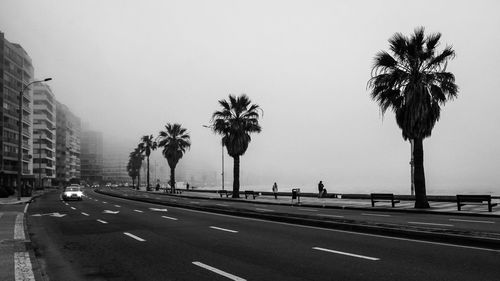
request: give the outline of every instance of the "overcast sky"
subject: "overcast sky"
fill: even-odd
[[[454,73],[460,89],[458,99],[446,104],[431,137],[424,141],[424,161],[428,193],[453,194],[463,190],[500,194],[500,96],[498,82],[500,78],[500,31],[500,1],[255,1],[187,1],[132,1],[72,0],[46,1],[1,0],[0,5],[0,29],[9,41],[21,44],[32,57],[37,78],[53,77],[50,84],[57,98],[93,127],[118,143],[134,145],[142,134],[157,134],[166,122],[179,122],[191,132],[192,148],[181,162],[184,167],[204,167],[218,171],[220,164],[220,138],[201,126],[210,122],[211,113],[218,108],[218,100],[233,94],[245,93],[263,108],[262,133],[254,136],[248,150],[241,160],[242,185],[257,184],[271,185],[275,180],[281,188],[314,186],[321,179],[330,192],[344,192],[386,190],[398,193],[409,193],[410,171],[409,167],[410,145],[403,140],[391,112],[382,120],[377,104],[371,100],[366,87],[375,53],[388,49],[388,39],[396,32],[411,34],[416,26],[424,26],[427,33],[442,32],[441,47],[452,45],[458,56],[448,64],[448,70]],[[232,158],[226,157],[226,172],[232,169]]]

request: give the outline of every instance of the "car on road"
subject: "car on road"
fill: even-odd
[[[62,195],[62,199],[66,201],[69,200],[82,200],[83,198],[83,194],[82,187],[78,185],[74,184],[71,185],[65,188]]]

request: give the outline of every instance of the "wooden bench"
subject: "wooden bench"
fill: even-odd
[[[487,204],[488,206],[488,211],[492,213],[492,207],[497,206],[497,203],[492,203],[491,200],[491,195],[456,195],[457,201],[457,207],[458,211],[461,211],[461,206],[468,205],[480,205]]]
[[[394,194],[390,193],[371,193],[371,201],[372,207],[375,207],[375,203],[377,202],[386,201],[391,201],[392,207],[395,207],[395,203],[399,203],[401,201],[399,200],[395,200],[394,198]]]
[[[245,190],[245,198],[246,200],[249,196],[253,196],[253,199],[255,199],[258,194],[252,190]]]
[[[226,197],[229,197],[232,193],[227,190],[219,190],[216,192],[220,195],[221,199],[224,194]]]

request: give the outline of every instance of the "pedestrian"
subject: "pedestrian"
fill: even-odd
[[[272,187],[272,190],[275,197],[275,199],[277,199],[278,191],[278,187],[276,182],[275,181]]]
[[[186,188],[188,191],[190,186],[189,183],[186,183]]]
[[[321,197],[323,192],[324,186],[321,180],[318,184],[318,198],[320,198]]]

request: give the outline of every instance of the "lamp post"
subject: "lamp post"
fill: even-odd
[[[16,184],[17,186],[17,199],[20,200],[21,198],[21,179],[23,170],[22,155],[22,139],[23,117],[23,108],[22,110],[23,102],[23,94],[26,89],[31,85],[35,83],[45,82],[48,81],[52,80],[52,78],[47,78],[43,80],[41,80],[33,81],[23,86],[19,94],[19,115],[18,138],[18,171]]]
[[[221,140],[221,156],[222,170],[221,174],[222,178],[222,190],[224,190],[224,144]],[[212,126],[202,125],[203,127],[211,129],[214,127]]]

